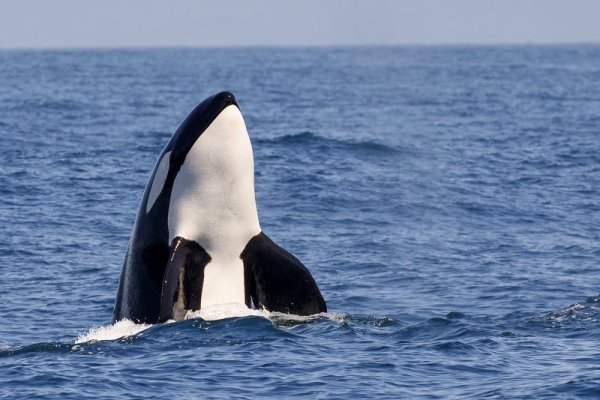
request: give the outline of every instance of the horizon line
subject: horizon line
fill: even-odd
[[[52,45],[0,46],[0,51],[36,51],[101,50],[168,50],[173,49],[206,50],[229,49],[291,49],[312,48],[316,49],[337,48],[375,48],[379,47],[388,48],[394,47],[398,48],[435,47],[542,47],[595,46],[600,45],[600,40],[595,41],[563,41],[547,42],[543,41],[493,42],[441,42],[387,43],[349,43],[315,44],[242,44],[220,45],[196,45],[174,44],[162,44],[158,45],[138,44],[96,45]]]

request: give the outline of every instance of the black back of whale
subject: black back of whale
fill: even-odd
[[[174,181],[188,153],[198,138],[226,107],[237,104],[233,95],[227,92],[222,92],[201,102],[183,122],[174,134],[160,156],[159,160],[170,150],[169,171],[163,187],[150,210],[146,213],[146,205],[158,165],[154,169],[142,199],[133,229],[120,278],[114,311],[114,322],[126,318],[136,322],[153,323],[174,317],[173,307],[177,299],[183,298],[186,309],[195,310],[201,307],[200,303],[204,269],[210,261],[210,256],[198,243],[177,237],[169,244],[168,219],[169,204]],[[326,304],[313,278],[307,268],[291,254],[277,245],[262,232],[250,240],[240,255],[243,261],[246,305],[273,311],[303,315],[310,315],[326,311]]]

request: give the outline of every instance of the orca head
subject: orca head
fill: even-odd
[[[188,115],[175,132],[165,150],[171,152],[170,160],[171,168],[178,169],[183,163],[187,155],[197,140],[206,130],[221,114],[228,107],[233,106],[239,110],[239,107],[233,94],[227,91],[223,91],[204,100]]]
[[[185,160],[199,138],[213,125],[219,125],[222,131],[227,124],[232,129],[241,131],[240,137],[247,136],[247,131],[236,100],[232,93],[225,91],[207,98],[194,108],[192,112],[188,115],[176,130],[161,154],[156,165],[147,194],[145,209],[146,214],[148,214],[161,194],[170,196],[174,181]],[[222,135],[221,142],[226,140],[226,135]],[[227,159],[226,152],[220,156]],[[220,129],[209,129],[213,131]]]
[[[235,243],[248,240],[248,235],[256,235],[260,230],[254,192],[254,169],[252,149],[245,123],[234,96],[228,92],[222,92],[205,100],[196,107],[175,132],[158,162],[146,204],[147,214],[160,194],[168,191],[169,198],[167,215],[169,243],[177,236],[201,244],[208,252],[219,251],[226,242]]]

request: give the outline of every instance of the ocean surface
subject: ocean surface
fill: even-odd
[[[600,398],[600,46],[286,48],[0,51],[0,398],[82,398],[265,399],[269,398],[372,399],[545,399]],[[328,304],[328,314],[305,318],[258,312],[197,314],[184,321],[146,326],[124,321],[112,326],[111,320],[120,271],[141,196],[157,157],[177,126],[201,100],[224,89],[236,94],[254,147],[257,203],[263,231],[305,263],[315,278]]]

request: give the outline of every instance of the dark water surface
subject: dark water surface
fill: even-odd
[[[462,47],[192,50],[0,51],[0,397],[9,398],[312,398],[338,399],[357,398],[600,398],[600,105],[600,46],[518,47]],[[146,328],[110,326],[118,278],[137,207],[155,160],[175,128],[201,99],[225,89],[237,96],[253,142],[256,164],[256,194],[263,231],[309,266],[327,300],[330,313],[304,321],[275,317],[252,316],[211,321],[200,318]]]

